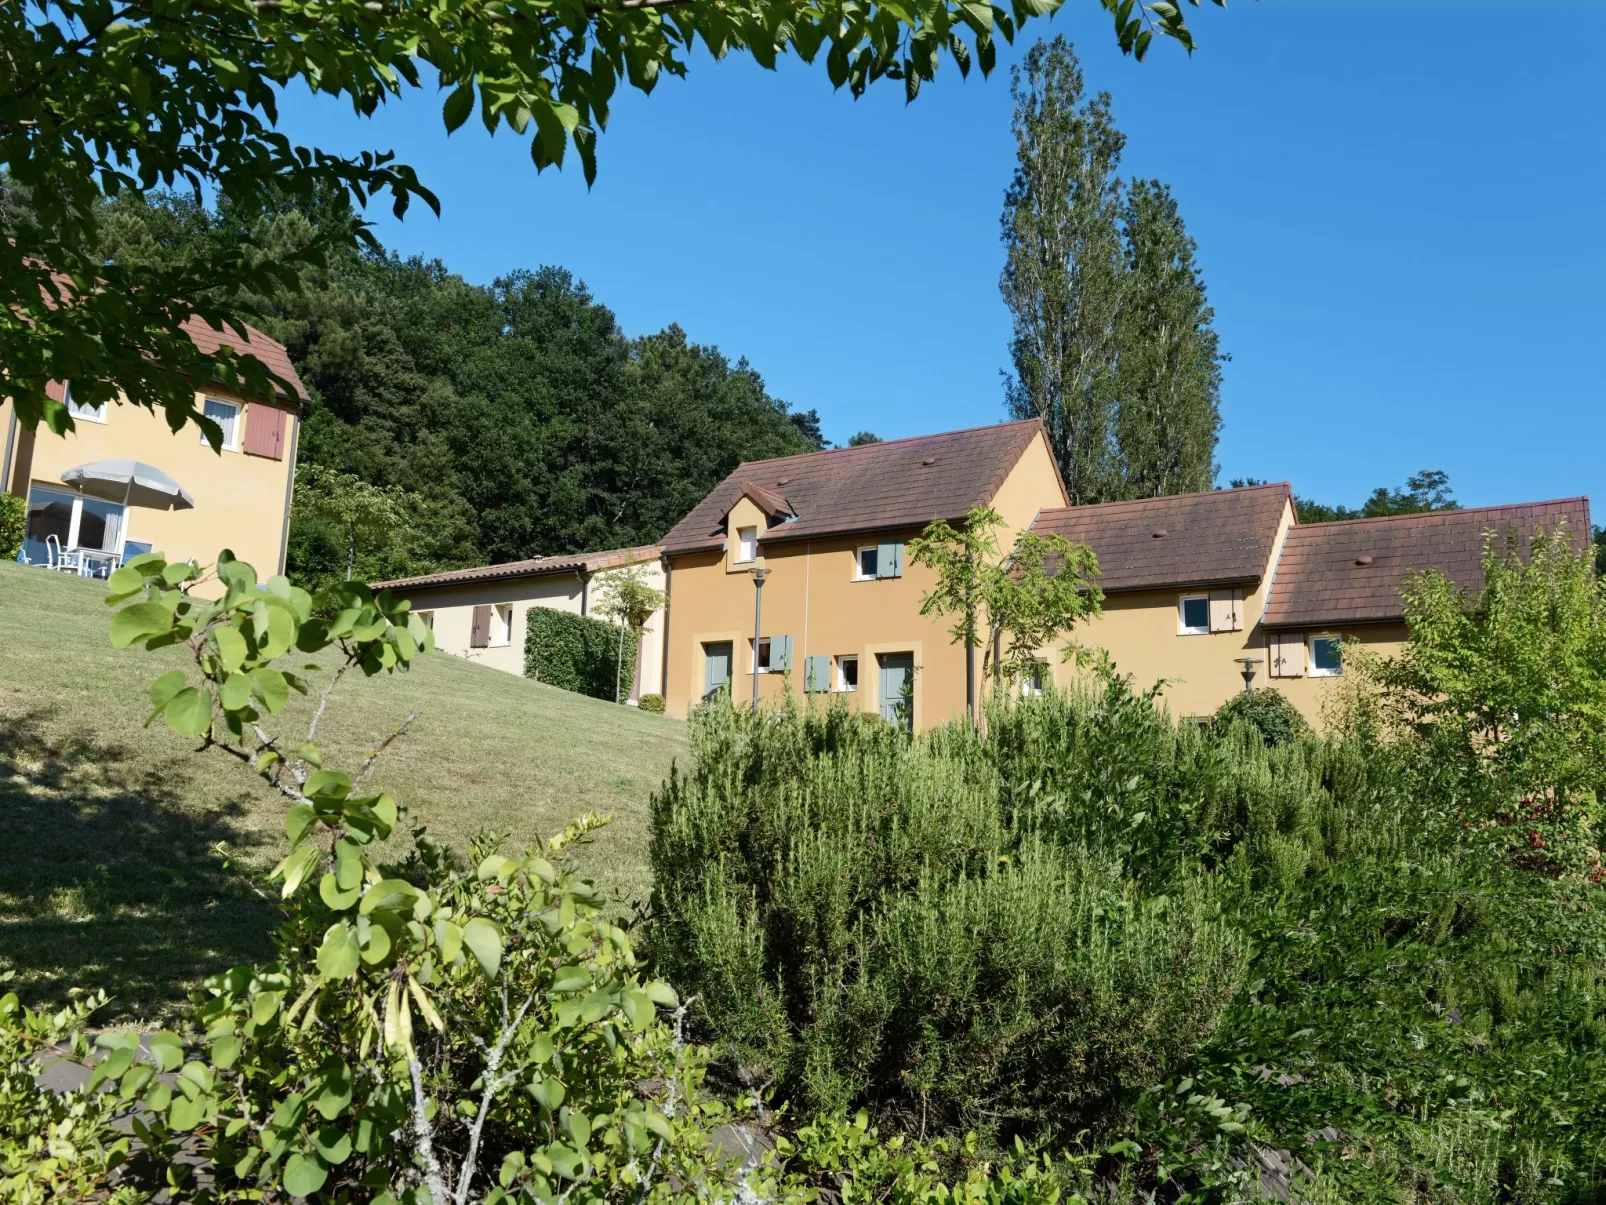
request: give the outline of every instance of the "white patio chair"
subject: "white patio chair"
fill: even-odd
[[[81,574],[83,569],[82,556],[76,551],[63,549],[58,537],[52,533],[46,536],[48,567],[57,571]]]

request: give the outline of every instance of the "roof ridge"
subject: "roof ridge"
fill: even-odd
[[[727,480],[749,466],[775,464],[784,461],[795,461],[844,453],[873,451],[924,440],[929,440],[1017,426],[1034,424],[1041,427],[1042,419],[1035,418],[1014,420],[916,435],[852,446],[842,446],[805,453],[798,453],[756,461],[743,461],[728,475]]]
[[[1122,506],[1137,506],[1193,498],[1211,497],[1273,489],[1282,490],[1292,496],[1291,482],[1285,481],[1279,482],[1269,482],[1260,485],[1222,488],[1178,494],[1161,495],[1145,498],[1115,500],[1099,503],[1072,504],[1064,507],[1045,508],[1044,513],[1066,511],[1085,511]]]
[[[1433,516],[1456,515],[1475,515],[1487,512],[1559,505],[1567,503],[1589,503],[1588,494],[1561,498],[1547,499],[1529,502],[1494,504],[1478,507],[1443,508],[1395,515],[1365,516],[1349,519],[1295,525],[1307,531],[1345,527],[1366,523],[1380,523],[1407,520],[1422,520]]]

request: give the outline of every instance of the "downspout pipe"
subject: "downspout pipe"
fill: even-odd
[[[10,414],[8,420],[3,466],[0,470],[0,495],[11,491],[11,471],[18,420],[15,401],[12,401]]]

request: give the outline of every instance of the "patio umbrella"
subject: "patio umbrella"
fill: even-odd
[[[132,506],[163,510],[189,509],[194,507],[194,499],[188,492],[163,471],[149,464],[129,459],[114,458],[92,462],[69,469],[62,473],[61,480],[85,495],[122,504],[125,508],[119,539],[118,555],[123,554],[128,538],[127,508]]]
[[[125,505],[164,510],[193,508],[194,498],[162,470],[146,463],[128,459],[105,459],[74,467],[62,473],[61,480],[86,495]]]

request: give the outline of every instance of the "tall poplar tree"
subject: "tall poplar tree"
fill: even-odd
[[[1115,441],[1119,452],[1122,497],[1151,497],[1212,489],[1216,475],[1214,453],[1221,424],[1219,405],[1222,360],[1211,309],[1195,262],[1196,242],[1189,236],[1169,187],[1158,180],[1133,181],[1126,195],[1122,221],[1126,255],[1117,337]]]
[[[1213,456],[1218,434],[1221,355],[1195,252],[1169,188],[1156,180],[1123,184],[1117,174],[1125,139],[1113,124],[1108,93],[1085,98],[1082,73],[1070,43],[1058,37],[1034,46],[1014,74],[1016,170],[1005,199],[1001,230],[1007,253],[1000,289],[1014,319],[1011,344],[1014,373],[1006,377],[1006,407],[1014,418],[1041,417],[1073,505],[1208,489],[1216,477]]]
[[[1117,314],[1122,268],[1118,220],[1121,190],[1116,173],[1125,138],[1113,125],[1108,92],[1084,100],[1082,71],[1070,44],[1061,36],[1034,45],[1013,73],[1014,122],[1018,164],[1005,201],[1001,234],[1008,252],[1000,288],[1013,316],[1012,354],[1016,373],[1006,383],[1008,409],[1015,418],[1041,416],[1073,504],[1098,501],[1109,495],[1117,474],[1111,380],[1115,366]]]

